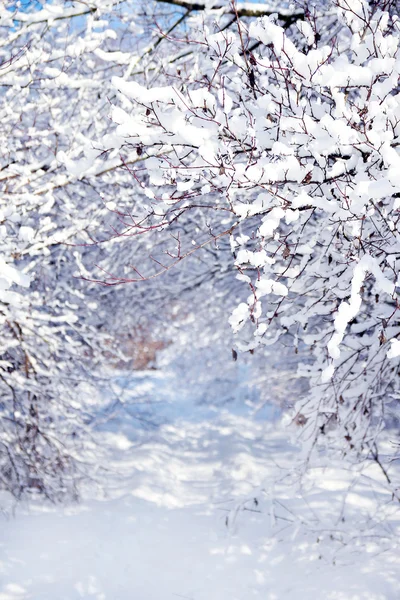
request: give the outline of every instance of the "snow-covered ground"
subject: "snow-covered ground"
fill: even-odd
[[[247,388],[238,389],[236,401],[212,405],[200,401],[198,390],[184,390],[174,376],[149,371],[128,382],[122,377],[115,380],[115,395],[96,424],[98,442],[114,448],[110,462],[101,466],[81,503],[65,507],[36,504],[18,506],[14,515],[7,511],[1,519],[0,556],[0,600],[175,600],[181,598],[189,600],[313,600],[317,599],[370,600],[399,600],[400,592],[399,514],[378,467],[372,463],[356,470],[347,464],[315,465],[304,475],[299,470],[300,458],[298,448],[289,444],[275,408],[258,410],[256,398],[246,403]]]

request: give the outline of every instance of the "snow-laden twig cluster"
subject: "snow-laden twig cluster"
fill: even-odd
[[[153,157],[143,161],[144,173],[137,173],[153,214],[165,228],[176,219],[177,210],[187,214],[201,199],[214,206],[209,243],[216,243],[220,235],[229,235],[237,276],[249,289],[249,297],[238,305],[229,319],[235,332],[243,332],[236,345],[244,351],[275,343],[281,336],[310,356],[300,366],[300,374],[310,379],[309,393],[297,403],[297,421],[305,427],[305,438],[312,444],[335,429],[334,443],[344,452],[354,450],[368,456],[377,435],[384,426],[385,404],[397,400],[399,329],[396,287],[398,281],[400,184],[399,171],[400,97],[398,85],[400,70],[398,19],[362,1],[350,4],[340,1],[329,6],[328,15],[333,11],[337,33],[328,43],[322,15],[310,11],[307,18],[297,24],[299,36],[286,31],[269,16],[247,23],[236,18],[236,28],[213,33],[206,27],[191,36],[196,58],[184,77],[180,69],[174,84],[148,89],[137,82],[115,77],[112,82],[120,101],[112,104],[111,117],[117,125],[115,145],[121,151],[134,144]],[[187,255],[179,249],[177,262]]]

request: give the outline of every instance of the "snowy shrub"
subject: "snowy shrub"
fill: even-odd
[[[398,376],[400,349],[397,293],[399,260],[400,156],[399,23],[396,15],[362,1],[348,3],[344,0],[309,9],[291,28],[281,26],[274,15],[251,20],[240,19],[234,6],[232,25],[217,32],[194,18],[188,36],[191,57],[170,70],[169,86],[144,86],[129,77],[113,77],[112,82],[119,101],[113,103],[110,115],[116,126],[114,145],[122,155],[128,148],[137,147],[143,159],[139,169],[131,171],[134,183],[149,200],[140,224],[131,219],[132,230],[145,226],[166,230],[191,212],[208,212],[209,234],[192,245],[182,231],[168,262],[158,263],[158,272],[108,278],[108,283],[138,281],[159,275],[208,245],[217,247],[222,238],[229,238],[233,264],[248,295],[234,309],[229,320],[238,337],[237,347],[244,352],[283,341],[303,356],[298,373],[309,380],[309,391],[297,403],[293,420],[304,428],[304,441],[311,450],[317,439],[329,438],[329,444],[345,454],[350,451],[379,460],[376,440],[385,423],[386,404],[398,402]]]

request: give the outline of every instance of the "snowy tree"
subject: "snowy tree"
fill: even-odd
[[[143,86],[130,72],[111,80],[118,100],[112,102],[111,117],[118,128],[101,142],[103,151],[112,146],[122,155],[135,148],[141,159],[139,167],[130,168],[133,189],[144,199],[135,216],[127,214],[125,235],[134,236],[144,232],[169,231],[175,247],[165,250],[166,260],[154,257],[155,267],[146,273],[134,266],[130,274],[119,277],[115,270],[103,278],[109,285],[155,279],[207,247],[222,248],[226,239],[230,241],[233,264],[248,295],[234,310],[229,320],[238,337],[238,350],[250,351],[282,341],[303,355],[298,374],[309,379],[309,390],[297,404],[293,421],[304,430],[303,438],[311,451],[317,441],[359,457],[371,457],[380,464],[377,439],[384,428],[388,410],[396,406],[400,347],[396,287],[398,283],[399,137],[399,27],[394,3],[340,2],[329,3],[252,20],[234,4],[208,10],[176,2],[188,10],[186,31],[167,38],[183,50],[157,67],[167,81],[158,87],[152,75]],[[205,217],[208,228],[198,227],[197,240],[187,222],[200,223]],[[158,69],[150,62],[147,73]]]
[[[65,146],[69,149],[72,137],[82,135],[73,124],[81,119],[77,90],[56,80],[68,60],[65,51],[69,26],[63,20],[55,31],[40,16],[37,5],[28,13],[26,3],[18,16],[16,4],[1,7],[1,69],[0,73],[2,157],[1,162],[1,352],[0,375],[1,398],[0,409],[0,486],[20,498],[27,494],[42,493],[52,500],[76,494],[76,484],[87,475],[86,463],[93,462],[92,444],[88,431],[96,398],[97,363],[107,347],[109,361],[113,341],[100,331],[101,319],[97,313],[96,297],[81,285],[78,266],[81,253],[69,246],[77,232],[95,219],[97,208],[87,200],[83,190],[72,193],[68,187],[71,182],[58,168],[56,154]],[[78,57],[80,51],[71,49]]]
[[[179,0],[148,3],[96,1],[89,2],[11,3],[1,9],[1,129],[6,150],[2,159],[2,333],[2,425],[6,438],[1,455],[3,485],[18,494],[27,489],[47,490],[55,475],[67,480],[77,466],[73,449],[87,432],[88,418],[81,406],[79,380],[93,377],[96,363],[122,331],[144,330],[172,349],[187,342],[181,324],[197,320],[197,334],[218,353],[221,325],[229,321],[236,338],[236,348],[264,367],[264,353],[279,348],[282,361],[299,362],[298,375],[309,384],[294,410],[291,422],[300,429],[308,453],[319,444],[358,458],[372,457],[382,468],[378,439],[392,412],[396,418],[399,336],[396,293],[398,258],[399,27],[395,2],[337,1],[288,4],[195,3]],[[52,497],[66,486],[56,483]]]

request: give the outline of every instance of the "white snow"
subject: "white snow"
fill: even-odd
[[[391,347],[387,353],[387,357],[390,359],[400,356],[400,340],[399,340],[395,338],[390,339]]]
[[[306,600],[397,600],[400,594],[398,538],[399,526],[397,511],[378,471],[369,463],[353,473],[342,462],[323,469],[311,465],[296,493],[290,483],[295,475],[296,449],[287,444],[287,432],[249,407],[245,409],[243,400],[214,410],[196,402],[194,389],[187,397],[178,392],[177,382],[161,373],[137,375],[126,391],[127,380],[120,380],[123,402],[114,419],[101,427],[98,433],[104,439],[112,433],[116,437],[114,463],[110,465],[113,483],[105,496],[100,487],[91,491],[92,498],[64,508],[46,504],[20,505],[14,515],[2,516],[0,550],[0,600],[7,600],[133,600],[185,599],[196,600]],[[164,424],[146,433],[124,407],[136,407],[137,398],[158,398],[157,416],[163,415]],[[130,442],[121,444],[117,436]]]

